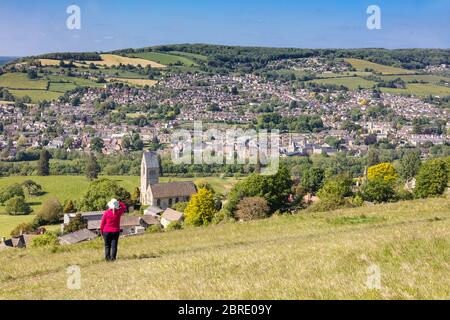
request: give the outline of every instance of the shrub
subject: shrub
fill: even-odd
[[[449,178],[448,173],[448,169],[445,161],[441,160],[431,160],[424,163],[420,169],[418,174],[416,178],[416,187],[414,191],[415,196],[419,198],[424,198],[434,196],[442,195],[445,191],[448,185]]]
[[[72,219],[69,223],[69,224],[64,227],[64,233],[66,234],[78,231],[87,228],[87,222],[82,218],[81,214],[77,214],[75,218]]]
[[[267,202],[264,198],[260,197],[246,197],[241,200],[238,205],[235,214],[235,218],[239,220],[248,221],[258,219],[266,218],[270,213],[270,209]]]
[[[167,226],[165,230],[168,231],[179,230],[183,228],[183,223],[181,222],[175,221],[173,222],[172,222]]]
[[[184,213],[184,212],[186,209],[188,205],[188,202],[179,202],[175,204],[172,206],[172,210],[173,209],[179,212]]]
[[[147,228],[146,232],[149,233],[158,233],[163,231],[163,230],[162,226],[158,224],[159,225],[152,225],[148,228]]]
[[[53,198],[48,200],[43,204],[43,205],[37,214],[37,217],[39,217],[40,222],[44,224],[56,224],[60,222],[60,221],[63,216],[63,209],[62,205],[57,198]]]
[[[387,202],[395,198],[394,186],[392,182],[381,179],[374,180],[370,180],[362,186],[362,196],[364,200],[372,202],[379,203]]]
[[[34,224],[32,223],[22,223],[18,225],[10,232],[11,237],[16,237],[20,235],[21,233],[25,234],[29,234],[34,232],[35,230]]]
[[[58,238],[57,238],[56,234],[52,233],[47,233],[43,235],[40,235],[32,239],[31,246],[32,247],[34,248],[41,247],[55,246],[59,244]]]
[[[335,210],[344,205],[348,204],[346,197],[352,196],[352,189],[351,191],[352,182],[351,178],[345,175],[341,175],[332,178],[325,183],[323,187],[319,190],[318,195],[320,201],[315,203],[310,209],[312,211],[319,212],[330,211]]]
[[[369,181],[381,179],[390,182],[395,182],[399,177],[394,167],[391,163],[382,163],[377,165],[373,166],[368,169],[368,179]]]
[[[218,224],[222,223],[235,222],[235,220],[232,216],[232,215],[228,210],[224,209],[221,210],[215,213],[213,218],[212,221],[213,224]]]
[[[41,194],[42,192],[42,186],[38,184],[32,180],[27,180],[22,183],[22,186],[27,189],[28,194],[31,196],[37,196]]]
[[[9,200],[15,197],[20,197],[24,198],[25,196],[22,186],[19,184],[14,184],[9,186],[8,186],[1,191],[0,194],[0,203],[5,203]]]
[[[197,226],[204,225],[210,223],[216,211],[214,198],[214,194],[210,191],[206,189],[200,189],[197,194],[193,195],[187,206],[185,210],[185,221],[187,225],[193,225]]]
[[[301,179],[301,184],[304,188],[307,191],[311,193],[316,193],[322,186],[324,181],[325,175],[323,169],[319,168],[308,168],[304,173]]]
[[[20,196],[16,196],[6,201],[5,206],[5,212],[10,215],[27,215],[31,213],[32,212],[31,208],[24,198]]]
[[[72,200],[68,200],[65,205],[63,211],[63,213],[73,213],[77,212],[77,210],[73,201]]]

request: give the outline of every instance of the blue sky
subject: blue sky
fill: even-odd
[[[176,43],[204,43],[238,45],[310,48],[350,48],[373,47],[396,48],[450,48],[450,0],[349,0],[345,1],[319,0],[310,1],[294,0],[158,0],[39,0],[0,0],[0,56],[18,56],[59,51],[105,51],[114,49]],[[380,6],[382,14],[382,30],[367,30],[367,7],[374,4]],[[81,30],[70,30],[66,28],[67,13],[66,8],[73,3],[81,8]]]

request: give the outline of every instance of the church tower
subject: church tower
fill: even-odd
[[[159,182],[160,169],[159,160],[159,155],[155,152],[144,152],[141,164],[141,204],[148,204],[147,193],[148,189],[150,185],[158,184]]]

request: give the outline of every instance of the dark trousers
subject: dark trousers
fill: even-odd
[[[108,261],[112,261],[116,260],[118,246],[118,242],[120,234],[119,232],[113,232],[115,233],[109,232],[102,233],[103,234],[105,246],[105,259]]]

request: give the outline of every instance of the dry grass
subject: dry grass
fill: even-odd
[[[386,75],[393,74],[414,74],[414,71],[383,65],[364,60],[358,59],[352,59],[348,58],[350,59],[344,59],[345,61],[349,63],[358,71],[365,71],[366,68],[376,70],[374,71],[379,72]]]
[[[449,299],[450,235],[450,201],[446,199],[430,199],[339,211],[329,213],[276,217],[268,220],[245,224],[229,224],[204,228],[194,228],[121,240],[119,261],[113,264],[102,262],[102,244],[100,240],[53,251],[49,249],[35,249],[24,251],[5,251],[0,254],[0,299],[222,299]],[[70,290],[66,288],[66,267],[79,264],[82,274],[82,290]],[[367,269],[370,264],[377,264],[381,270],[382,290],[370,290],[366,287]]]
[[[123,78],[110,78],[109,81],[116,82],[122,82],[140,86],[147,86],[145,85],[152,86],[153,86],[158,83],[157,82],[156,80],[145,79],[141,79]]]
[[[98,66],[106,66],[110,67],[119,65],[121,63],[125,65],[131,65],[135,66],[140,65],[144,67],[149,65],[154,68],[165,68],[165,66],[156,62],[147,60],[145,59],[137,58],[123,57],[118,55],[106,54],[101,54],[102,61],[84,61],[84,64],[77,62],[73,64],[78,67],[87,67],[91,62]],[[39,59],[39,60],[43,66],[59,66],[60,61],[51,59]],[[65,62],[68,63],[68,61]]]

